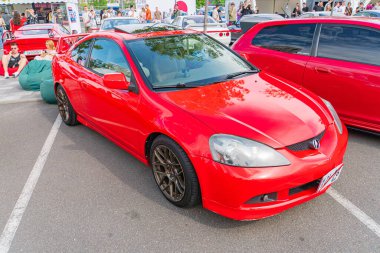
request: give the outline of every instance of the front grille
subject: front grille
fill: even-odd
[[[325,132],[326,131],[322,131],[320,134],[314,137],[304,141],[294,144],[287,146],[287,148],[293,151],[303,151],[312,149],[310,145],[313,141],[314,140],[318,140],[316,141],[320,142]]]

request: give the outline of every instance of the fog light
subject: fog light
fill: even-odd
[[[245,203],[246,204],[254,204],[261,203],[272,202],[277,200],[277,193],[275,192],[273,193],[271,193],[259,195],[252,198]]]

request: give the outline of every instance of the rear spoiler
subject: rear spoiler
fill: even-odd
[[[71,47],[74,44],[80,40],[88,35],[88,33],[82,33],[80,34],[76,34],[60,37],[57,44],[56,50],[58,54],[62,54],[67,52]]]

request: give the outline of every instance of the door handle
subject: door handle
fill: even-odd
[[[314,71],[325,74],[331,73],[331,71],[329,69],[321,67],[315,67],[314,69],[316,70]]]

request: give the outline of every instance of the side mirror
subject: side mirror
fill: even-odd
[[[108,73],[103,75],[103,82],[104,86],[111,89],[128,90],[129,86],[130,86],[130,82],[127,81],[125,75],[122,73]]]

